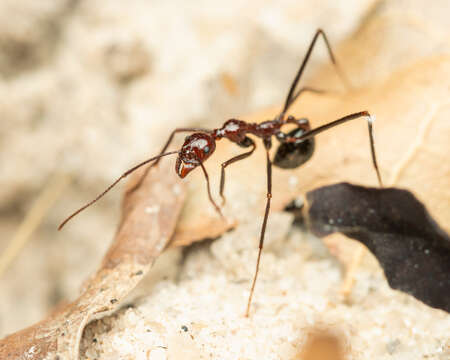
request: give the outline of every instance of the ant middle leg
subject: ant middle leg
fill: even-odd
[[[224,194],[223,196],[224,191],[225,181],[225,168],[229,165],[236,162],[244,159],[252,155],[252,154],[256,148],[256,146],[253,140],[248,137],[245,137],[244,141],[238,144],[239,145],[243,147],[247,147],[252,146],[251,150],[245,153],[236,156],[226,161],[221,164],[221,168],[220,189],[220,195],[222,199],[222,204],[220,205],[224,206],[226,201]]]
[[[363,117],[367,119],[369,135],[370,142],[370,146],[372,161],[373,166],[376,172],[380,188],[383,187],[382,179],[377,162],[375,148],[373,132],[373,124],[374,118],[370,115],[368,111],[363,111],[348,115],[336,120],[329,123],[316,128],[305,132],[301,135],[297,137],[290,137],[285,134],[281,132],[277,134],[277,138],[282,142],[287,143],[294,143],[310,139],[321,133],[334,127],[347,122],[353,120]]]
[[[270,147],[270,142],[266,143],[265,141],[266,150],[267,174],[267,196],[265,212],[262,226],[260,236],[257,261],[255,272],[251,287],[247,305],[246,313],[246,317],[249,317],[250,308],[255,286],[258,275],[261,256],[263,248],[266,228],[270,207],[272,195],[272,163],[270,159],[269,151]]]

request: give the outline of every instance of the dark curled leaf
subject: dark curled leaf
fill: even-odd
[[[450,238],[430,216],[423,204],[414,197],[409,191],[392,188],[385,189],[369,188],[342,183],[315,189],[307,194],[307,216],[311,230],[320,237],[339,232],[364,244],[377,258],[383,268],[390,286],[413,296],[430,306],[450,312]]]

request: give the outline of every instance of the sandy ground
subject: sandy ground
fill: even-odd
[[[62,233],[55,232],[63,216],[97,193],[126,168],[158,150],[173,127],[203,124],[210,127],[219,126],[225,119],[282,101],[294,71],[317,27],[325,26],[335,44],[357,27],[360,17],[373,1],[353,1],[346,6],[338,6],[323,0],[320,12],[300,2],[228,2],[226,8],[203,0],[186,7],[184,1],[161,2],[129,1],[125,7],[121,1],[45,1],[7,0],[0,5],[0,206],[0,249],[4,249],[36,198],[55,175],[68,174],[72,180],[60,200],[46,216],[42,225],[20,255],[1,277],[0,288],[3,298],[0,314],[0,334],[4,335],[38,321],[59,301],[75,297],[83,280],[94,271],[114,232],[120,190],[113,193]],[[230,78],[237,90],[226,89],[226,80]],[[315,59],[323,59],[324,51],[320,49]]]
[[[402,21],[414,23],[421,15],[400,1],[386,2],[370,0],[338,2],[324,0],[312,4],[306,1],[228,1],[226,6],[218,2],[152,1],[136,0],[127,2],[87,0],[2,0],[0,7],[0,250],[4,250],[38,195],[55,178],[67,174],[72,181],[24,249],[0,277],[0,332],[2,336],[39,321],[59,302],[76,297],[84,279],[94,272],[114,233],[119,209],[120,188],[60,233],[55,230],[62,218],[101,190],[129,166],[158,151],[173,127],[202,125],[216,128],[226,119],[280,102],[316,28],[323,27],[338,50],[340,43],[360,30],[376,8],[392,23]],[[129,306],[111,317],[93,323],[86,329],[81,351],[84,359],[138,358],[176,359],[177,348],[186,352],[184,358],[245,358],[296,358],[310,330],[317,327],[335,331],[350,358],[447,359],[449,316],[428,308],[406,296],[389,290],[375,263],[360,271],[350,306],[337,295],[343,269],[318,240],[291,226],[292,219],[286,214],[276,214],[271,221],[273,232],[263,259],[262,271],[255,295],[255,315],[250,321],[242,316],[254,261],[254,243],[260,220],[245,225],[212,244],[203,244],[189,251],[173,250],[163,257]],[[423,55],[447,50],[440,35],[448,9],[435,9],[427,26],[417,27],[438,40],[417,42]],[[373,56],[378,65],[390,62],[400,67],[415,59],[405,48],[382,58],[384,42]],[[308,71],[310,76],[326,58],[322,46]],[[375,80],[366,74],[355,80],[358,85]],[[405,34],[395,31],[391,38],[398,42]],[[258,342],[237,342],[243,338],[258,338]],[[276,336],[270,335],[270,329],[277,328]],[[389,3],[393,10],[385,13]],[[389,75],[380,70],[380,77]]]
[[[346,301],[338,294],[342,276],[342,268],[320,240],[292,226],[292,215],[284,213],[276,213],[271,216],[268,236],[250,318],[244,316],[251,278],[253,277],[260,219],[242,226],[211,243],[198,245],[183,254],[172,250],[159,259],[156,267],[137,289],[130,302],[114,315],[92,323],[86,328],[81,347],[81,359],[299,359],[310,333],[328,334],[337,339],[342,349],[342,359],[448,359],[450,355],[450,344],[449,340],[450,318],[445,312],[429,308],[411,297],[390,289],[374,258],[368,256],[365,269],[358,272],[357,284],[350,298]],[[323,359],[335,359],[336,354]]]

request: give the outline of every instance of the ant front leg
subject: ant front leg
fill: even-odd
[[[271,146],[271,141],[264,139],[264,144],[266,148],[267,175],[267,194],[266,207],[262,226],[260,236],[258,254],[255,273],[250,291],[246,312],[246,317],[249,317],[250,308],[255,286],[259,270],[259,266],[264,242],[265,234],[270,207],[272,195],[272,163],[270,159],[269,151]]]
[[[375,148],[373,132],[373,124],[374,118],[366,111],[361,111],[363,112],[354,113],[341,118],[319,127],[306,132],[301,135],[297,137],[290,137],[285,135],[287,134],[280,133],[280,137],[277,133],[277,138],[281,141],[287,143],[294,143],[310,139],[321,133],[334,127],[347,122],[353,120],[363,117],[367,118],[369,134],[371,154],[372,158],[372,163],[377,175],[379,186],[383,187],[382,179],[380,173],[377,162]]]
[[[209,199],[212,204],[222,219],[224,219],[224,217],[219,207],[214,200],[212,196],[211,191],[209,179],[209,176],[207,172],[205,167],[204,167],[203,163],[200,162],[200,165],[202,169],[206,180],[207,186],[207,191]]]
[[[162,149],[159,154],[160,155],[166,152],[167,149],[170,145],[176,133],[185,132],[209,132],[209,130],[201,128],[175,128],[177,129],[173,130],[171,134]],[[147,167],[145,168],[144,172],[137,183],[131,188],[126,193],[130,193],[139,188],[142,183],[144,179],[147,175],[150,169],[158,164],[160,159],[158,158],[157,160]]]
[[[239,146],[244,147],[248,147],[252,146],[252,149],[248,152],[239,155],[228,160],[221,164],[221,168],[220,189],[220,195],[222,199],[222,204],[220,205],[224,206],[226,201],[226,200],[223,194],[224,190],[225,182],[225,168],[229,165],[236,162],[244,159],[248,157],[253,153],[256,148],[256,146],[254,142],[251,138],[247,137],[245,137],[244,141],[238,143]]]

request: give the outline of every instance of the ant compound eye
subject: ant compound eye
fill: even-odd
[[[209,153],[210,149],[208,146],[205,146],[203,150],[205,153]]]

